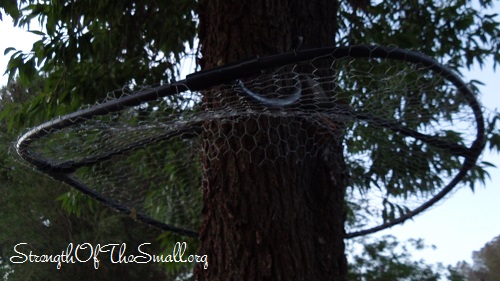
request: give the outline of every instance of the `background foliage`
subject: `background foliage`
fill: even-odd
[[[95,241],[141,241],[161,238],[159,243],[165,246],[179,238],[136,224],[132,219],[118,215],[52,181],[42,177],[19,164],[12,150],[13,144],[21,131],[56,116],[71,112],[86,104],[91,104],[106,97],[107,92],[130,85],[147,85],[177,79],[180,71],[179,62],[189,54],[186,47],[195,47],[197,30],[197,0],[165,1],[60,0],[56,1],[21,0],[7,0],[0,3],[0,17],[10,16],[18,28],[28,28],[40,38],[27,53],[10,48],[3,52],[11,57],[7,71],[11,83],[1,91],[0,111],[0,171],[1,191],[0,245],[3,249],[2,257],[8,256],[13,242],[22,239],[30,242],[40,251],[54,252],[69,242],[82,240]],[[475,8],[472,1],[399,0],[395,1],[379,1],[355,10],[347,1],[340,1],[339,26],[336,41],[341,45],[367,43],[374,43],[418,50],[430,55],[457,72],[476,63],[482,66],[486,60],[491,60],[495,68],[500,61],[500,28],[495,16],[484,12],[495,3],[491,0],[481,0]],[[383,280],[390,277],[375,275],[381,270],[377,263],[404,276],[409,272],[421,272],[423,280],[435,280],[436,274],[421,263],[412,263],[406,254],[390,254],[397,246],[397,242],[389,238],[365,246],[364,254],[354,259],[357,269],[351,271],[352,280]],[[38,276],[41,280],[59,278],[66,281],[65,275],[54,275],[54,270],[34,265],[30,268],[23,266],[22,271],[3,264],[2,270],[11,272],[10,278],[22,280],[31,275]],[[494,115],[488,119],[488,147],[496,151],[500,148],[500,136]],[[169,276],[160,270],[147,267],[126,268],[127,274],[141,276]],[[470,186],[485,180],[488,175],[485,169],[490,163],[481,163],[469,179]],[[99,271],[100,277],[111,280],[125,274],[124,268]],[[464,275],[475,271],[464,265],[453,272]],[[31,29],[36,21],[42,29]],[[83,268],[71,267],[68,274]],[[490,254],[481,253],[481,260]],[[189,269],[169,268],[182,271]],[[479,84],[473,81],[472,88]]]

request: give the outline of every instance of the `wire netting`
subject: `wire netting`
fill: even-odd
[[[349,52],[340,54],[336,48],[305,59],[295,54],[294,59],[265,66],[241,75],[234,68],[245,69],[245,63],[193,76],[176,83],[130,89],[126,88],[110,93],[106,100],[36,127],[23,136],[17,144],[21,156],[40,169],[125,213],[137,213],[140,219],[172,231],[193,236],[201,225],[202,189],[203,175],[212,167],[202,164],[228,154],[249,159],[248,165],[272,164],[279,158],[289,159],[291,163],[298,163],[307,157],[327,157],[332,152],[325,143],[342,144],[346,170],[346,205],[348,212],[346,227],[349,237],[363,234],[365,230],[375,230],[403,221],[430,206],[452,189],[474,165],[484,142],[484,126],[478,103],[467,87],[450,71],[422,55],[393,48],[381,55],[374,52],[382,47],[364,48],[361,56],[354,48],[345,48]],[[219,80],[202,77],[215,72]],[[204,138],[206,134],[212,135],[210,141]]]

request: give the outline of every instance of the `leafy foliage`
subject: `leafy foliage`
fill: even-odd
[[[489,14],[484,12],[495,3],[491,0],[479,1],[479,8],[474,8],[474,1],[462,0],[445,1],[425,0],[401,0],[397,1],[378,1],[363,13],[353,13],[347,4],[343,4],[341,11],[339,42],[343,44],[373,43],[387,45],[396,45],[402,48],[415,49],[444,61],[450,67],[457,71],[462,67],[469,67],[474,63],[478,63],[481,67],[487,59],[492,59],[495,67],[500,61],[500,35],[499,23],[495,21],[496,14]]]
[[[12,85],[2,95],[0,118],[2,129],[1,154],[11,150],[12,144],[20,130],[104,98],[106,93],[123,86],[152,84],[177,78],[179,71],[178,64],[186,54],[186,46],[193,46],[196,39],[197,25],[196,13],[198,2],[194,0],[134,1],[88,0],[84,1],[64,0],[56,1],[9,0],[0,2],[0,18],[8,14],[19,28],[30,28],[36,20],[43,29],[31,31],[41,37],[27,54],[9,47],[4,53],[12,56],[7,69]],[[463,0],[444,1],[428,0],[399,0],[395,1],[381,1],[358,10],[340,0],[339,28],[336,40],[340,45],[374,43],[415,49],[434,57],[456,71],[476,63],[482,66],[486,60],[492,60],[495,68],[500,61],[500,29],[494,15],[483,12],[494,4],[492,0],[482,0],[478,9],[472,6],[473,1]],[[48,237],[59,237],[57,248],[67,236],[60,237],[60,232],[73,236],[68,227],[82,233],[82,237],[106,236],[111,235],[110,225],[114,229],[135,229],[127,223],[80,196],[72,193],[60,195],[67,190],[58,188],[53,181],[40,180],[38,175],[22,170],[9,154],[1,156],[0,165],[3,199],[2,210],[11,215],[3,217],[0,225],[22,224],[23,228],[0,233],[11,236],[0,236],[2,246],[22,232],[29,233],[26,240],[43,242]],[[365,271],[353,271],[353,280],[375,280],[370,278],[390,278],[388,271],[412,278],[408,273],[420,271],[421,280],[435,280],[437,275],[429,270],[421,263],[411,263],[405,254],[388,254],[398,246],[392,238],[366,246],[364,252],[371,260],[355,260]],[[488,122],[488,148],[499,151],[500,147],[500,132],[497,125],[499,116],[497,112]],[[492,164],[482,161],[467,180],[471,187],[488,177],[486,170]],[[392,182],[395,195],[404,196],[412,190],[398,190],[402,182],[411,182],[411,178],[394,180],[389,177],[385,181]],[[384,134],[365,134],[365,143],[352,144],[349,149],[361,151],[370,139],[384,138]],[[376,170],[370,171],[376,180],[387,175],[387,163],[381,163]],[[420,114],[424,109],[409,106],[404,114]],[[19,200],[32,203],[29,208],[20,210]],[[63,203],[55,209],[52,203],[55,197]],[[44,226],[42,217],[51,220],[51,227]],[[163,234],[163,243],[175,238]],[[415,127],[432,121],[420,120]],[[448,100],[440,100],[435,103],[440,106]],[[439,185],[439,178],[429,180]],[[142,237],[138,229],[132,234]],[[460,137],[450,133],[449,138]],[[117,240],[131,238],[120,236]],[[176,169],[167,165],[164,169]],[[412,175],[419,178],[426,175]],[[88,231],[95,224],[100,225]],[[14,80],[16,73],[20,79]],[[366,171],[358,170],[361,175]],[[439,106],[431,110],[440,110]]]
[[[43,30],[32,30],[42,38],[33,44],[32,52],[26,53],[9,48],[4,52],[12,54],[7,70],[11,80],[15,72],[19,74],[21,85],[28,86],[39,71],[45,74],[44,99],[31,101],[32,114],[39,114],[47,118],[73,110],[84,104],[91,104],[99,99],[103,99],[105,94],[124,85],[136,84],[140,85],[156,83],[161,80],[174,79],[176,71],[175,66],[183,56],[187,45],[192,45],[195,37],[196,27],[193,11],[195,0],[171,1],[86,1],[44,1],[24,0],[19,2],[21,9],[11,5],[11,1],[0,4],[13,18],[16,26],[23,27],[30,27],[33,20],[37,19]],[[27,112],[15,112],[22,115]]]
[[[495,69],[500,60],[500,24],[496,19],[497,15],[487,11],[493,6],[494,0],[480,1],[478,5],[473,1],[462,0],[448,1],[422,0],[401,0],[397,1],[378,1],[358,11],[345,1],[341,1],[340,7],[339,28],[337,39],[338,45],[370,44],[393,45],[403,48],[416,50],[431,56],[459,74],[463,68],[470,68],[474,63],[483,68],[486,61],[492,61]],[[391,163],[378,163],[373,170],[366,171],[354,163],[349,163],[352,168],[352,178],[357,186],[378,186],[380,182],[385,186],[392,187],[388,191],[405,200],[409,194],[417,194],[431,191],[442,185],[446,174],[458,168],[456,158],[433,150],[423,150],[416,144],[411,144],[400,138],[394,138],[395,148],[389,151],[376,148],[370,159],[383,159],[376,155],[391,153],[396,154],[400,146],[407,146],[414,153],[426,154],[427,162],[418,167],[414,167],[415,163],[408,164],[406,176],[396,177]],[[453,120],[455,114],[463,110],[458,101],[454,106],[449,103],[455,99],[445,95],[433,96],[433,91],[441,91],[437,85],[432,89],[421,91],[426,94],[413,95],[414,100],[388,96],[383,98],[378,97],[380,107],[386,108],[387,101],[401,104],[402,112],[388,112],[389,117],[399,113],[403,116],[412,115],[419,117],[432,116]],[[347,148],[352,152],[359,153],[374,145],[377,141],[388,137],[387,132],[375,132],[366,128],[358,128],[356,133],[362,137],[352,143],[348,143]],[[478,183],[484,184],[489,175],[487,169],[494,167],[491,163],[479,161],[464,181],[473,191]],[[500,143],[497,113],[487,119],[487,147],[497,151]],[[405,213],[404,207],[387,201],[383,211],[385,217],[390,219],[397,213]],[[418,122],[405,125],[416,128],[429,127],[435,119],[417,118]],[[464,137],[449,131],[445,137],[451,141],[460,143],[465,141]],[[430,98],[433,105],[430,109],[419,107],[424,99]],[[351,90],[364,93],[366,100],[370,98],[369,93],[360,86]],[[375,73],[390,73],[391,69],[370,69]],[[470,86],[473,91],[478,94],[477,81],[471,81]],[[369,87],[378,88],[372,81]],[[433,183],[426,186],[418,182]],[[443,172],[439,176],[435,171]],[[380,80],[381,85],[387,82]]]
[[[130,218],[113,212],[75,190],[68,191],[68,187],[56,181],[39,174],[20,164],[14,150],[14,145],[19,128],[14,126],[7,130],[12,116],[5,116],[0,124],[0,199],[0,276],[8,275],[8,280],[67,280],[79,275],[79,280],[117,280],[146,278],[151,279],[159,279],[172,278],[191,269],[183,264],[124,264],[118,265],[110,263],[109,259],[102,258],[100,268],[96,271],[90,263],[74,264],[65,264],[58,270],[55,263],[35,263],[11,264],[8,259],[15,254],[13,248],[17,243],[28,242],[25,253],[30,250],[35,254],[58,254],[67,248],[69,243],[89,243],[93,244],[126,243],[129,250],[144,242],[150,242],[154,244],[148,251],[155,254],[168,254],[176,241],[188,241],[190,253],[196,250],[196,241],[189,241],[180,237],[166,237],[158,230],[142,224],[138,224]],[[21,103],[33,96],[41,95],[40,90],[41,84],[34,84],[29,89],[22,86],[19,80],[15,80],[0,90],[1,97],[0,104],[1,109],[9,108],[13,111],[22,110]]]
[[[404,280],[408,281],[412,280],[416,280],[438,281],[442,273],[443,269],[441,265],[432,266],[427,264],[423,261],[413,261],[410,254],[412,250],[422,250],[425,246],[422,240],[410,240],[403,244],[396,240],[395,237],[387,235],[376,240],[372,241],[365,239],[351,246],[348,252],[356,252],[354,245],[362,245],[362,250],[358,253],[351,255],[348,280],[364,281],[379,280],[377,281],[390,280]]]
[[[500,280],[500,236],[497,236],[487,243],[478,251],[474,251],[472,254],[473,264],[471,265],[464,261],[458,263],[455,267],[451,267],[450,270],[454,272],[457,276],[469,281],[496,280]]]

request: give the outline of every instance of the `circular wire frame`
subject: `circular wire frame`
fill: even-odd
[[[201,125],[209,117],[202,112],[194,119],[178,123],[177,125],[160,133],[145,137],[131,142],[125,146],[110,152],[97,153],[76,161],[55,162],[32,151],[32,146],[49,135],[82,123],[97,117],[120,111],[152,101],[186,92],[202,91],[221,84],[232,84],[237,93],[247,97],[255,103],[268,108],[276,108],[292,106],[299,100],[302,91],[300,78],[294,77],[297,87],[286,99],[267,98],[247,88],[243,79],[252,76],[259,75],[270,69],[311,60],[324,56],[329,56],[333,59],[354,58],[385,59],[399,61],[424,67],[453,85],[457,91],[467,102],[472,112],[476,127],[475,138],[469,147],[462,144],[449,142],[435,136],[419,132],[397,122],[383,119],[368,112],[358,111],[346,108],[341,111],[349,120],[359,120],[369,124],[373,124],[404,136],[408,136],[434,147],[448,150],[452,156],[463,157],[464,161],[458,171],[440,191],[424,203],[396,218],[384,222],[377,226],[351,232],[346,234],[347,239],[379,231],[403,222],[426,210],[444,197],[461,181],[474,166],[485,145],[485,133],[484,122],[480,106],[474,95],[467,85],[454,73],[434,60],[420,53],[392,47],[376,46],[347,46],[304,50],[264,57],[257,57],[189,75],[183,80],[153,88],[144,90],[57,118],[33,128],[21,136],[16,145],[17,152],[27,162],[48,175],[75,188],[102,203],[124,214],[136,213],[134,208],[103,195],[71,175],[79,169],[107,161],[112,158],[160,141],[166,141],[178,137],[199,137],[201,132]],[[197,231],[161,222],[142,212],[137,212],[136,218],[141,221],[167,231],[187,236],[197,237]],[[211,117],[221,119],[233,117],[231,112],[223,112]]]

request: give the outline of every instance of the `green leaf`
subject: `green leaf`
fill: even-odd
[[[4,52],[4,56],[8,54],[9,52],[17,50],[13,47],[9,47],[7,48],[6,48]]]
[[[0,4],[0,8],[2,8],[5,10],[6,14],[8,14],[15,20],[19,17],[20,13],[17,5],[17,1],[7,0],[2,0],[2,3]]]
[[[496,165],[490,162],[484,161],[482,161],[481,164],[486,167],[495,168],[496,168]]]
[[[45,36],[46,34],[40,31],[32,30],[31,30],[28,32],[41,36]]]
[[[0,120],[1,122],[4,118],[12,113],[10,109],[6,108],[2,108],[2,110],[0,112]]]
[[[498,133],[493,133],[491,137],[489,139],[489,149],[492,150],[497,150],[495,151],[500,152],[500,134]]]

